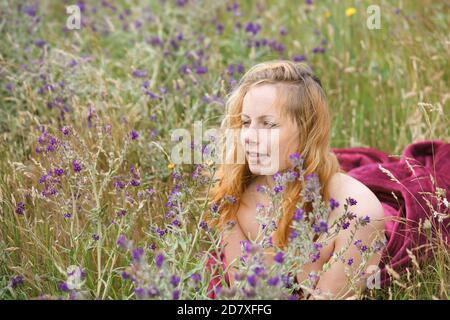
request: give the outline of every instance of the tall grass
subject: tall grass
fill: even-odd
[[[368,1],[314,1],[313,5],[288,1],[242,1],[238,7],[221,1],[155,1],[114,1],[107,5],[86,3],[82,13],[83,29],[65,30],[66,15],[64,2],[44,1],[4,1],[0,3],[0,211],[0,299],[28,299],[43,295],[58,296],[63,293],[57,284],[66,279],[68,265],[82,266],[86,273],[85,288],[89,297],[113,299],[134,297],[133,286],[119,276],[131,259],[116,247],[116,239],[123,233],[137,246],[152,248],[152,241],[167,241],[153,238],[148,226],[167,219],[169,194],[178,182],[173,173],[184,175],[183,197],[191,199],[183,214],[193,224],[182,229],[186,238],[174,248],[187,270],[200,272],[204,255],[185,256],[186,252],[200,252],[216,239],[204,232],[192,243],[201,212],[205,210],[207,185],[191,177],[195,166],[170,166],[171,131],[176,128],[192,129],[192,124],[199,119],[212,128],[220,123],[227,92],[242,75],[242,71],[261,61],[280,58],[305,60],[311,64],[324,85],[333,114],[332,146],[336,147],[369,146],[397,155],[410,143],[424,139],[449,140],[450,50],[448,32],[450,4],[438,1],[380,1],[382,29],[370,31],[366,26]],[[449,252],[442,242],[437,241],[432,248],[434,258],[430,264],[414,266],[388,288],[367,293],[370,299],[449,299]],[[53,196],[42,195],[46,185],[38,180],[56,167],[65,169],[61,182],[50,183],[59,193]],[[47,153],[36,151],[44,131],[58,139],[58,149]],[[261,30],[254,35],[244,30],[249,22],[260,24]],[[21,275],[25,283],[11,286],[11,279]],[[73,161],[79,161],[83,167],[79,173],[74,170]],[[353,6],[357,14],[346,16],[345,9]],[[21,201],[25,204],[24,214],[16,213]],[[67,136],[60,130],[64,127],[71,128]],[[140,135],[133,140],[133,129]],[[50,143],[45,135],[45,149]],[[127,185],[122,189],[117,180]],[[279,34],[283,27],[288,34]],[[201,140],[194,148],[201,148]]]

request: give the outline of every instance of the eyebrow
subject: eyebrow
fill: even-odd
[[[257,119],[272,118],[276,118],[276,116],[272,115],[263,115],[256,118]],[[242,116],[249,118],[251,118],[248,115],[241,113],[241,117]]]

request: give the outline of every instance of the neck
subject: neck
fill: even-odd
[[[255,177],[255,182],[258,184],[264,185],[270,187],[268,188],[273,188],[275,184],[272,178],[274,176],[270,175],[259,175]]]

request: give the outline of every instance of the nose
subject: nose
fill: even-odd
[[[252,148],[256,148],[258,145],[258,141],[259,141],[258,137],[258,133],[257,129],[249,127],[250,128],[242,128],[242,133],[244,145],[246,146],[246,149]]]

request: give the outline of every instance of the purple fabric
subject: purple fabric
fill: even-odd
[[[400,274],[411,262],[406,249],[411,250],[427,243],[427,238],[424,232],[418,232],[419,223],[428,219],[439,228],[443,235],[447,245],[450,244],[450,230],[449,219],[445,219],[442,223],[438,223],[423,197],[429,200],[433,207],[437,210],[437,201],[429,195],[423,195],[419,192],[435,192],[435,187],[440,187],[447,191],[450,187],[450,144],[439,141],[421,141],[408,145],[404,150],[401,157],[392,157],[381,151],[371,148],[334,148],[333,151],[338,158],[342,169],[349,175],[363,183],[376,195],[383,205],[387,219],[385,226],[388,243],[383,252],[381,264],[381,286],[387,285],[390,281],[385,265],[387,264]],[[425,259],[428,251],[423,246],[423,250],[413,251],[417,258]],[[391,172],[400,183],[393,181],[380,169],[379,165]],[[449,214],[449,211],[441,208],[441,212]],[[436,182],[433,186],[430,174]],[[411,165],[412,171],[408,166],[407,162]]]
[[[439,187],[447,191],[450,189],[450,144],[439,141],[422,141],[408,145],[404,150],[401,157],[390,156],[384,152],[373,148],[360,147],[346,148],[333,148],[342,169],[349,175],[366,185],[380,200],[384,209],[384,213],[387,218],[385,223],[386,231],[387,245],[383,251],[380,264],[381,274],[381,287],[390,284],[390,278],[385,267],[387,263],[397,273],[402,273],[411,262],[406,249],[411,249],[418,259],[425,259],[430,251],[422,250],[412,250],[427,243],[427,237],[418,231],[420,221],[424,222],[428,218],[434,225],[439,226],[439,230],[443,235],[447,245],[450,245],[450,219],[445,219],[442,223],[438,223],[423,197],[429,200],[432,205],[436,210],[437,201],[428,195],[423,195],[419,192],[435,192],[435,188]],[[208,295],[211,299],[216,297],[215,291],[221,288],[221,277],[216,270],[209,286]],[[215,255],[208,260],[207,269],[212,273],[217,267],[218,257]],[[380,169],[379,165],[390,171],[400,184],[394,181]],[[226,268],[225,256],[221,254],[222,268]],[[440,212],[448,214],[450,209],[441,208]],[[434,177],[435,185],[433,185],[430,175]],[[229,284],[227,273],[224,281]],[[407,162],[411,165],[412,171],[408,166]]]

